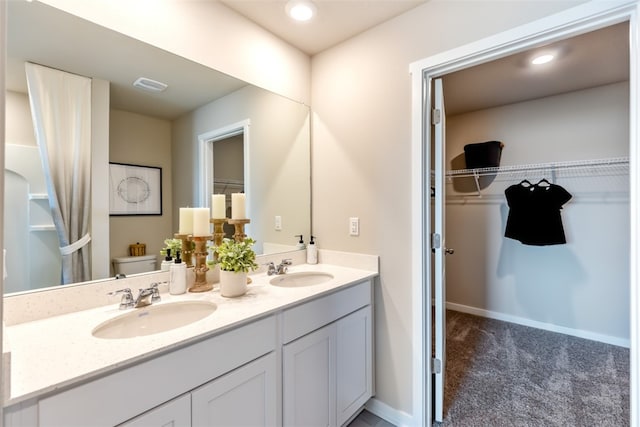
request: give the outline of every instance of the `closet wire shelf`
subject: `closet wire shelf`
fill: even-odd
[[[227,192],[238,192],[243,191],[244,187],[244,181],[240,180],[226,179],[219,179],[213,181],[214,190],[219,193],[227,194]]]
[[[559,178],[567,178],[613,176],[623,176],[629,174],[629,157],[614,157],[610,158],[572,161],[527,164],[473,169],[450,170],[445,172],[445,177],[452,181],[457,178],[474,178],[478,197],[482,195],[481,177],[490,177],[491,181],[496,180],[505,180],[526,179],[532,176],[544,176],[554,183]]]
[[[450,178],[455,177],[469,177],[493,175],[516,175],[529,172],[549,172],[558,174],[574,176],[578,174],[583,176],[607,174],[607,173],[624,174],[628,173],[629,157],[617,157],[613,158],[586,160],[543,163],[471,169],[450,170],[446,172],[446,177]]]

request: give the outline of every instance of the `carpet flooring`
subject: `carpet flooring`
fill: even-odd
[[[609,426],[621,427],[629,425],[629,349],[519,325],[452,311],[447,311],[447,355],[445,401],[445,420],[437,426],[486,427],[564,427]]]

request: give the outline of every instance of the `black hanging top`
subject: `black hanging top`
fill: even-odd
[[[505,194],[509,208],[509,211],[505,233],[505,237],[518,240],[524,244],[541,246],[546,245],[564,244],[566,241],[560,212],[564,204],[570,200],[572,196],[569,192],[559,185],[551,184],[546,180],[542,180],[536,184],[531,184],[528,180],[524,180],[518,184],[510,186],[505,190]]]

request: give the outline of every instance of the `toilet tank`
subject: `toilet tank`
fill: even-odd
[[[114,274],[123,274],[128,275],[133,274],[153,271],[157,269],[156,264],[157,260],[155,255],[146,255],[142,256],[117,257],[113,259]]]

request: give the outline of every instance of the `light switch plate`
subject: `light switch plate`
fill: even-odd
[[[282,230],[282,217],[278,215],[279,216],[275,216],[275,230],[279,231]]]
[[[349,218],[349,235],[352,236],[358,236],[359,234],[359,218],[357,217],[353,217]]]

